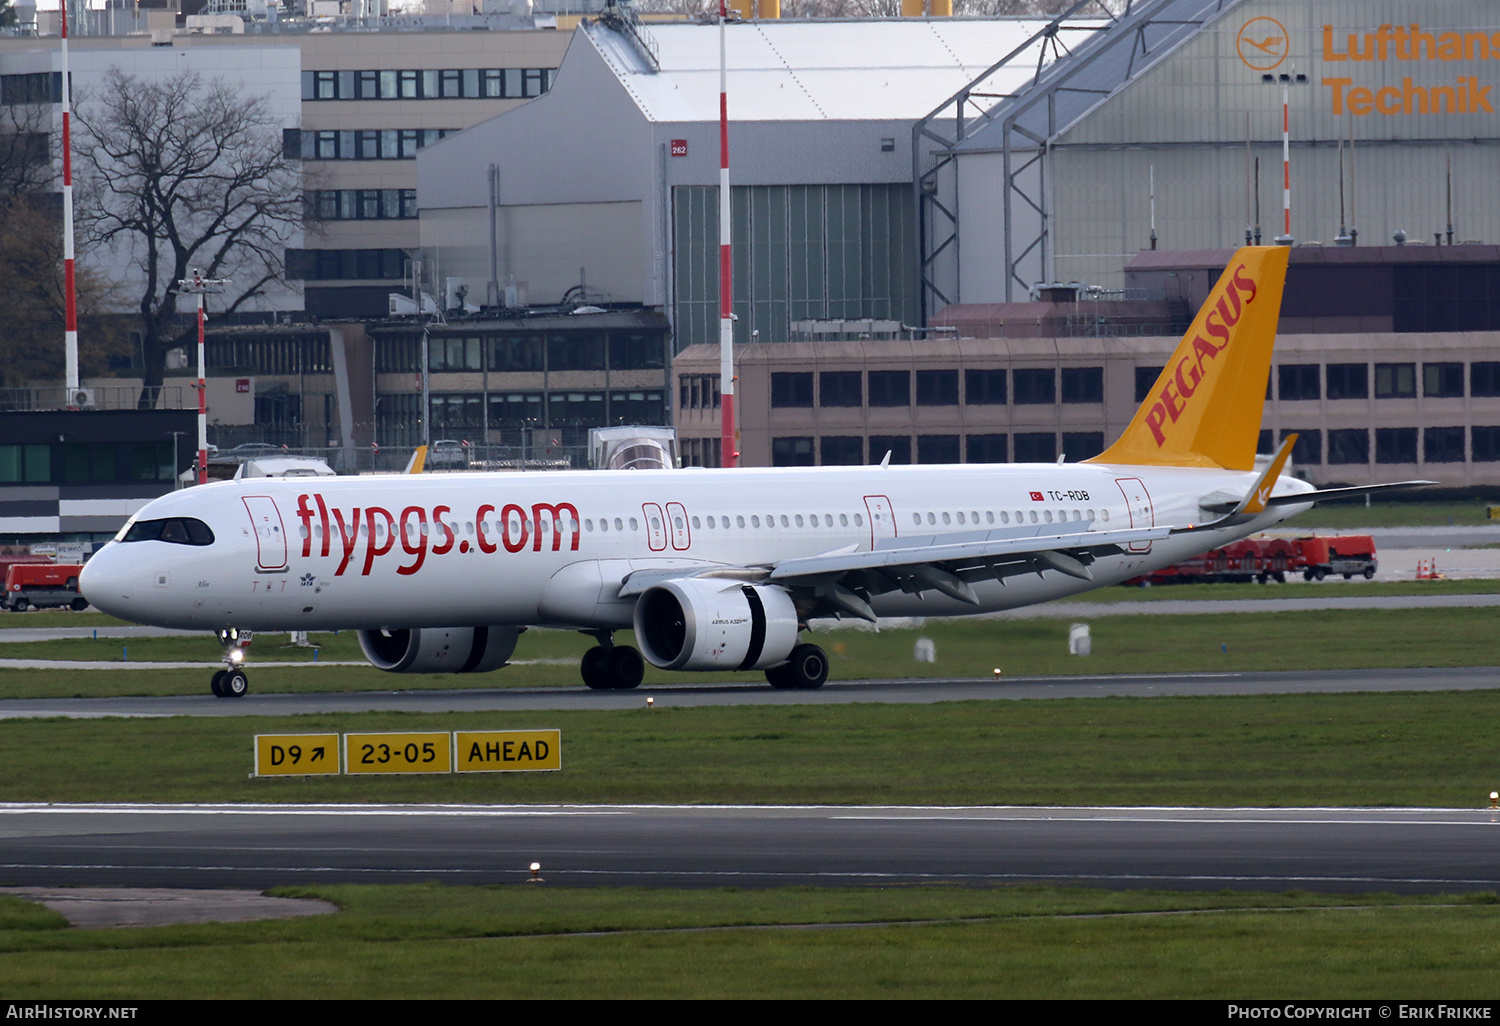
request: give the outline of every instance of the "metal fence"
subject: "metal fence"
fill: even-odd
[[[181,409],[197,409],[197,394],[187,386],[175,385],[152,386],[148,388],[133,386],[96,386],[78,390],[85,394],[78,408],[89,410]],[[69,390],[62,386],[0,388],[0,412],[25,412],[63,410],[70,408]]]

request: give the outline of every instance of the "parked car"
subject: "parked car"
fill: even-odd
[[[468,450],[464,442],[456,440],[438,440],[433,442],[427,457],[427,463],[434,467],[465,467],[469,466]]]

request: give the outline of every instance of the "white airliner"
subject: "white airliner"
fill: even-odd
[[[672,671],[761,670],[777,688],[817,688],[827,679],[826,655],[798,637],[813,618],[962,615],[1018,607],[1109,585],[1270,527],[1325,498],[1373,489],[1318,490],[1281,474],[1293,439],[1257,474],[1255,455],[1287,260],[1285,247],[1239,250],[1123,436],[1104,454],[1082,463],[381,476],[228,481],[179,491],[149,503],[84,568],[80,589],[96,607],[135,622],[208,631],[357,629],[365,657],[382,671],[418,673],[491,671],[506,664],[526,626],[571,627],[598,639],[582,658],[583,682],[596,689],[634,688],[643,679],[643,660]],[[243,667],[233,663],[212,678],[215,694],[238,697],[249,687]],[[613,642],[616,630],[632,628],[640,650]]]

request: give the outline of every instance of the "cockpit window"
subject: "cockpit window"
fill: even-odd
[[[138,521],[130,526],[120,541],[129,542],[156,540],[178,544],[201,546],[212,545],[215,539],[212,532],[204,522],[193,518],[172,518],[162,520]]]

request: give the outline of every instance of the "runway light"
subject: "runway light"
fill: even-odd
[[[531,874],[528,882],[535,883],[543,882],[539,876],[540,868],[540,862],[532,862],[529,867]]]
[[[654,697],[647,696],[646,702],[648,709],[654,709]]]
[[[998,680],[1002,675],[1002,669],[997,667],[993,669],[993,674],[994,678]]]
[[[1493,810],[1500,809],[1500,792],[1492,791],[1490,794],[1490,808]]]

